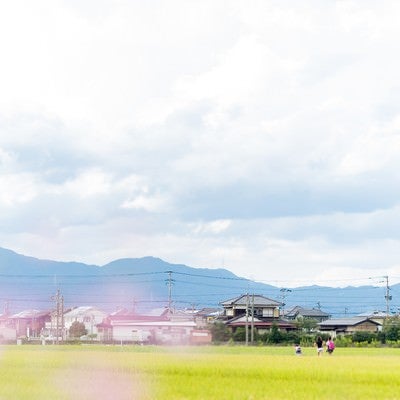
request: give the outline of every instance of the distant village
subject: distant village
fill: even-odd
[[[21,344],[27,342],[46,344],[58,344],[66,342],[81,341],[96,343],[143,344],[182,344],[195,345],[213,343],[213,326],[219,325],[232,335],[238,332],[243,332],[246,343],[254,341],[254,331],[259,335],[265,334],[275,329],[281,332],[295,332],[304,328],[304,321],[313,322],[307,326],[310,332],[320,332],[334,337],[362,332],[376,333],[381,331],[387,314],[380,312],[374,312],[353,317],[334,319],[327,313],[315,308],[309,309],[298,306],[284,311],[281,302],[259,295],[244,295],[222,301],[220,308],[186,309],[174,309],[169,306],[152,310],[143,314],[130,310],[120,309],[112,313],[107,313],[96,307],[86,306],[64,309],[62,298],[58,293],[55,309],[48,311],[30,309],[11,315],[6,310],[0,317],[0,341],[4,343],[14,343]]]

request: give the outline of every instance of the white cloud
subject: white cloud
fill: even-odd
[[[139,195],[133,199],[127,200],[122,204],[122,208],[131,209],[141,209],[152,212],[158,212],[164,208],[164,199],[160,197],[155,196],[151,196]]]
[[[8,169],[11,165],[13,161],[13,155],[8,152],[0,148],[0,164],[2,165],[3,169]]]
[[[37,187],[35,184],[35,178],[33,175],[26,173],[20,174],[9,174],[0,176],[0,187],[4,189],[0,191],[0,204],[6,207],[13,207],[19,204],[24,203],[28,203],[38,195]]]
[[[228,220],[216,220],[206,223],[200,223],[195,226],[194,231],[196,234],[203,233],[207,233],[218,234],[223,232],[227,230],[231,225],[232,221]]]
[[[106,194],[110,193],[112,186],[110,181],[111,177],[107,174],[99,170],[94,169],[81,172],[79,175],[72,180],[67,181],[62,187],[58,187],[57,190],[58,194],[64,194],[62,195],[70,194],[74,196],[81,197],[83,198]]]
[[[398,219],[399,177],[399,111],[400,89],[398,46],[400,4],[387,0],[384,7],[376,2],[314,2],[220,2],[216,1],[152,3],[123,1],[80,2],[42,0],[35,2],[18,0],[0,5],[0,43],[3,61],[0,67],[0,165],[2,242],[22,252],[35,255],[43,243],[49,241],[43,258],[63,258],[102,263],[116,257],[152,255],[196,266],[226,266],[240,275],[249,274],[260,279],[293,282],[330,278],[333,274],[358,277],[363,266],[377,274],[397,273],[398,230],[394,222]]]
[[[398,156],[400,148],[400,142],[399,127],[397,126],[399,117],[396,117],[396,121],[389,121],[389,129],[386,125],[374,126],[367,132],[363,135],[357,138],[349,148],[347,153],[338,166],[338,173],[345,175],[354,175],[383,170],[387,168],[391,168],[398,163]],[[391,129],[394,124],[395,129]]]

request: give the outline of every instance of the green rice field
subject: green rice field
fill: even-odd
[[[77,346],[37,345],[22,345],[18,346],[0,346],[0,400],[38,399],[87,400],[115,400],[136,399],[140,400],[193,399],[199,400],[222,399],[236,400],[291,399],[400,399],[400,349],[378,348],[337,348],[331,357],[325,352],[322,357],[317,357],[314,347],[303,349],[303,356],[296,356],[292,347],[238,347],[234,346],[198,347],[108,346],[86,345]]]

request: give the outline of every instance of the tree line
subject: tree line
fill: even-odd
[[[323,340],[327,340],[330,334],[317,331],[317,321],[311,318],[302,318],[297,321],[297,330],[286,332],[279,329],[277,325],[273,323],[270,330],[264,333],[259,333],[256,328],[253,333],[254,340],[253,344],[270,345],[293,345],[298,343],[304,346],[309,346],[313,345],[317,336],[321,336]],[[400,316],[387,318],[384,323],[381,331],[377,332],[360,331],[349,334],[338,335],[335,340],[336,345],[340,347],[355,346],[396,346],[400,347]],[[222,322],[218,321],[209,326],[212,336],[213,343],[244,343],[246,340],[246,329],[243,327],[238,327],[234,332]]]

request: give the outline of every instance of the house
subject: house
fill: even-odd
[[[295,320],[301,318],[310,318],[316,320],[317,322],[321,322],[325,320],[329,319],[330,315],[329,314],[324,312],[319,309],[313,308],[310,309],[301,307],[302,306],[296,306],[284,314],[284,317],[289,320]]]
[[[14,342],[16,339],[17,341],[17,333],[15,329],[11,327],[5,326],[0,326],[0,342]]]
[[[106,317],[102,323],[97,326],[99,333],[99,339],[103,341],[110,341],[124,343],[152,343],[156,340],[153,333],[157,326],[157,324],[161,324],[169,320],[166,316],[145,316],[134,313],[115,313]]]
[[[0,315],[0,342],[5,342],[14,341],[17,339],[17,335],[15,327],[13,327],[12,321],[9,320],[9,315],[6,313]]]
[[[368,312],[356,315],[359,317],[365,317],[370,319],[383,325],[384,322],[388,317],[393,316],[389,314],[389,315],[385,312],[375,310],[377,311]]]
[[[382,324],[378,322],[367,317],[350,317],[348,318],[330,319],[319,323],[318,325],[321,332],[328,332],[334,336],[338,334],[351,334],[357,332],[369,332],[374,333],[380,331],[382,328]]]
[[[186,316],[182,313],[171,314],[166,308],[166,312],[158,313],[154,315],[141,315],[133,313],[115,313],[108,316],[101,324],[97,325],[100,340],[109,340],[120,343],[178,344],[194,344],[209,343],[211,340],[211,334],[206,330],[199,330],[194,320],[193,315]]]
[[[292,324],[287,321],[283,321],[279,319],[268,319],[270,320],[249,317],[243,316],[239,316],[226,321],[225,323],[234,333],[238,327],[244,328],[248,327],[249,331],[253,326],[259,334],[263,334],[269,332],[274,324],[282,331],[290,331],[296,329],[295,325]]]
[[[13,315],[7,317],[7,327],[15,330],[16,336],[18,337],[35,338],[39,338],[45,326],[51,319],[51,311],[42,311],[34,309],[28,309],[30,310],[25,310]]]
[[[280,302],[270,299],[261,295],[241,295],[241,296],[224,301],[220,303],[224,310],[222,317],[231,318],[246,315],[246,311],[253,314],[256,318],[274,318],[279,319],[279,308],[282,304]]]
[[[213,322],[219,317],[220,317],[223,311],[219,308],[202,308],[201,310],[197,310],[195,313],[195,319],[197,326],[201,327],[205,327],[209,324]]]
[[[220,303],[223,307],[224,311],[221,318],[225,323],[233,332],[240,327],[255,327],[260,334],[270,330],[273,325],[277,325],[279,329],[286,331],[296,329],[294,325],[287,321],[282,321],[280,318],[280,309],[281,303],[261,295],[242,295],[238,297],[224,301]]]
[[[80,306],[82,307],[77,307],[65,313],[64,314],[64,326],[66,331],[68,332],[73,322],[77,321],[84,324],[88,335],[97,336],[98,333],[96,325],[101,323],[107,316],[107,314],[95,307],[89,306]]]

